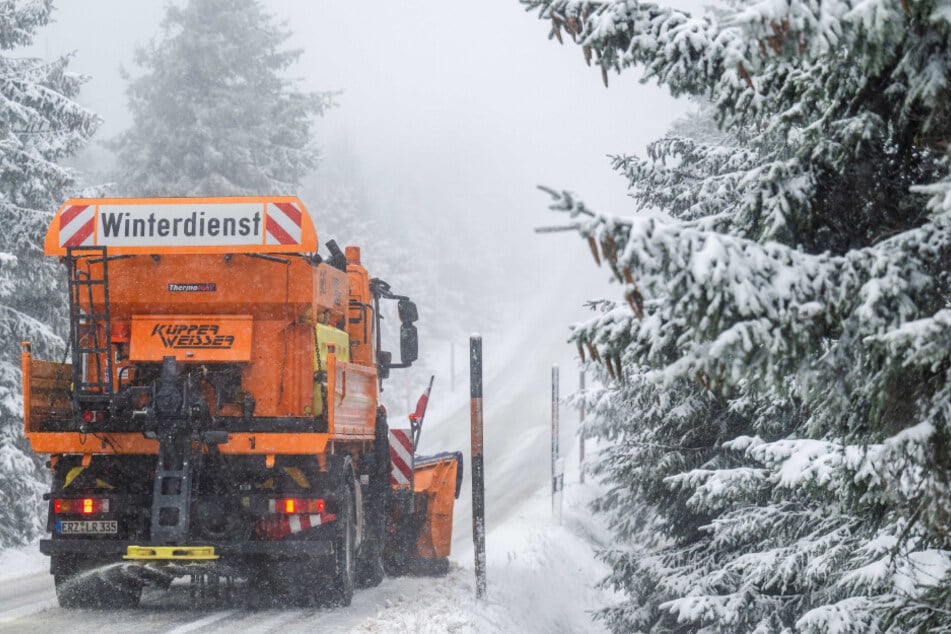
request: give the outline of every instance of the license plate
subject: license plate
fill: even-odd
[[[117,521],[58,521],[56,525],[58,534],[113,534],[117,533]]]

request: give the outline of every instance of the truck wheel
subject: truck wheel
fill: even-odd
[[[345,471],[344,481],[341,485],[339,514],[336,521],[334,543],[335,570],[332,581],[332,592],[331,603],[336,606],[345,607],[350,605],[353,596],[356,561],[355,551],[356,535],[356,524],[354,494],[355,484],[351,469]]]
[[[62,608],[70,609],[83,607],[88,602],[89,598],[88,593],[84,590],[80,575],[74,574],[61,574],[54,574],[54,582],[56,594],[59,606]]]
[[[120,565],[108,565],[96,569],[96,562],[71,560],[58,562],[58,571],[54,575],[54,584],[59,605],[63,608],[131,609],[138,606],[142,590],[142,584],[135,580],[128,578],[123,572]]]

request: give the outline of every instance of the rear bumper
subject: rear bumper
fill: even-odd
[[[204,543],[195,545],[213,546],[217,554],[223,562],[230,559],[239,560],[250,558],[294,559],[327,557],[333,554],[333,543],[329,540],[299,540],[270,542],[252,541],[237,543]],[[123,540],[82,539],[42,539],[40,543],[40,552],[48,556],[59,555],[81,555],[104,559],[123,560],[129,546],[137,546],[148,545]]]

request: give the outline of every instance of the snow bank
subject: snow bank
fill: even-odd
[[[23,547],[0,550],[0,580],[13,578],[41,572],[45,573],[49,571],[49,559],[40,553],[38,544],[34,543]]]
[[[608,591],[595,588],[597,582],[607,574],[609,568],[594,558],[594,548],[607,543],[608,533],[587,511],[587,503],[596,492],[594,486],[578,484],[574,473],[574,485],[566,485],[562,524],[558,525],[552,520],[551,501],[547,490],[537,491],[516,514],[487,535],[487,601],[476,601],[471,547],[468,552],[454,553],[452,570],[447,578],[425,585],[412,596],[394,596],[374,619],[369,619],[353,632],[412,632],[417,633],[482,632],[604,632],[606,628],[592,621],[591,613],[615,599]]]

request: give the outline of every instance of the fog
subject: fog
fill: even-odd
[[[467,233],[471,245],[493,244],[498,248],[484,256],[504,259],[505,276],[496,283],[516,289],[519,300],[510,309],[515,316],[543,297],[552,304],[553,319],[566,325],[583,316],[582,299],[610,294],[606,271],[595,268],[585,244],[574,234],[535,235],[533,227],[565,222],[547,210],[547,197],[535,188],[540,184],[576,191],[595,209],[619,213],[632,211],[623,180],[610,170],[607,154],[644,152],[645,145],[664,131],[687,108],[651,85],[640,84],[638,72],[610,76],[610,88],[604,88],[599,69],[586,67],[579,47],[547,39],[550,24],[523,10],[516,0],[482,0],[470,3],[437,0],[361,3],[344,0],[270,0],[264,4],[294,33],[289,45],[303,50],[300,63],[289,71],[307,90],[338,91],[337,106],[318,121],[316,130],[325,166],[344,166],[383,212],[390,191],[411,192],[418,213],[406,221],[418,224],[419,240],[439,243],[447,230]],[[105,119],[97,140],[109,139],[130,124],[120,65],[137,74],[132,59],[134,48],[159,35],[165,3],[112,0],[58,0],[54,23],[40,32],[32,52],[47,57],[75,51],[70,70],[91,76],[79,100]],[[80,157],[79,169],[93,168],[105,151],[94,149]],[[450,217],[454,222],[429,232],[431,219]],[[320,235],[327,230],[316,217]]]

